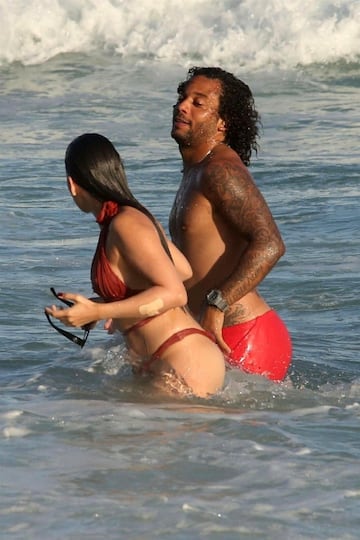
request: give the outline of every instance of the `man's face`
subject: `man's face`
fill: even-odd
[[[173,123],[171,135],[180,146],[194,146],[209,141],[210,143],[218,132],[220,126],[224,125],[223,121],[219,116],[219,102],[221,91],[221,82],[216,79],[210,79],[204,76],[199,75],[192,78],[185,84],[183,94],[179,95],[178,101],[174,107],[173,118]]]

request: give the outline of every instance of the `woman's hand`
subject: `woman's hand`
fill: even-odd
[[[107,319],[104,324],[104,330],[106,330],[108,334],[114,334],[116,330],[115,325],[114,327],[113,319],[111,318],[109,319]]]
[[[76,327],[83,327],[91,322],[92,328],[101,317],[99,313],[101,304],[93,301],[79,294],[67,293],[58,293],[58,296],[75,304],[71,307],[67,308],[60,308],[54,305],[45,308],[46,313],[60,321],[67,326]]]

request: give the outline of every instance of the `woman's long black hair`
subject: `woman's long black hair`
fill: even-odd
[[[149,217],[154,224],[158,232],[162,244],[165,250],[171,258],[167,242],[162,231],[154,217],[136,198],[132,193],[128,185],[127,179],[123,163],[119,154],[109,139],[97,133],[86,133],[79,136],[72,141],[67,148],[65,156],[65,164],[66,174],[72,177],[75,182],[94,197],[101,202],[111,201],[116,202],[122,206],[130,206],[137,209]]]

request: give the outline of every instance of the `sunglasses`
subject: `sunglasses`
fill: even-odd
[[[45,311],[45,315],[50,325],[59,333],[74,343],[78,345],[83,348],[87,340],[90,331],[89,324],[84,326],[84,334],[82,338],[54,324],[49,314]],[[63,298],[57,293],[53,287],[51,287],[50,290],[55,297],[69,307],[73,307],[74,303]]]

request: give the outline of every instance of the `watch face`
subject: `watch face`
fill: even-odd
[[[217,301],[219,295],[217,291],[213,290],[207,294],[207,298],[208,302],[216,302],[216,299]]]
[[[221,291],[217,290],[211,290],[206,296],[207,301],[208,305],[213,306],[218,308],[219,310],[224,311],[228,308],[227,302],[225,300],[222,296]]]

